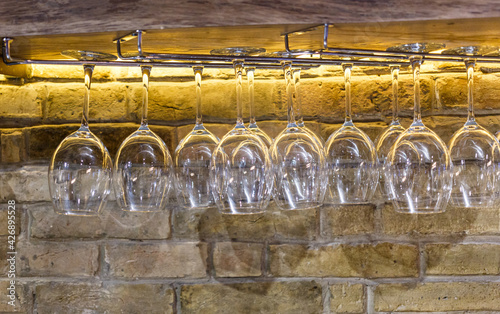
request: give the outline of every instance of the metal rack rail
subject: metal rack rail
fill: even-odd
[[[146,32],[141,30],[134,31],[113,41],[116,45],[116,60],[56,60],[22,59],[16,58],[11,55],[11,42],[15,39],[6,37],[2,41],[2,61],[7,65],[34,64],[59,65],[75,65],[92,64],[102,66],[134,67],[147,64],[157,67],[184,67],[203,66],[209,68],[232,68],[234,59],[242,60],[246,66],[264,69],[282,69],[282,62],[292,62],[294,67],[307,68],[312,68],[324,65],[328,66],[349,63],[358,66],[389,66],[394,65],[409,66],[411,58],[419,57],[424,61],[453,62],[463,62],[467,59],[473,59],[478,63],[500,63],[500,55],[497,48],[496,53],[487,55],[473,54],[458,55],[454,54],[441,54],[442,50],[433,52],[377,50],[340,48],[328,46],[329,24],[322,24],[300,30],[281,34],[284,40],[285,50],[279,52],[250,55],[243,53],[233,53],[228,49],[228,54],[183,54],[153,53],[145,52],[143,48],[143,42]],[[295,50],[290,47],[289,36],[294,35],[300,35],[315,30],[323,26],[323,41],[321,49],[313,50]],[[136,51],[124,53],[122,43],[137,39]]]

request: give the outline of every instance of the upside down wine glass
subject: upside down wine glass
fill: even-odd
[[[91,80],[94,65],[87,63],[84,67],[85,94],[83,104],[83,110],[80,128],[65,138],[58,146],[52,157],[48,175],[49,187],[53,204],[56,212],[60,214],[82,216],[97,216],[105,205],[107,196],[110,192],[112,169],[112,161],[108,152],[102,141],[89,130],[88,121]],[[92,59],[99,54],[92,53]],[[104,54],[101,59],[108,58]],[[67,54],[72,56],[73,51]],[[77,52],[83,55],[86,52]]]
[[[248,83],[249,100],[249,104],[250,122],[248,126],[248,130],[261,138],[268,148],[272,145],[272,140],[263,130],[259,128],[256,122],[255,114],[254,91],[254,77],[255,67],[246,67],[246,72]]]
[[[169,152],[163,140],[156,134],[149,129],[147,117],[149,85],[149,79],[151,70],[151,66],[141,66],[142,76],[143,97],[142,102],[142,117],[140,127],[123,141],[120,146],[116,155],[114,174],[114,183],[116,198],[122,209],[126,211],[143,212],[149,212],[160,211],[164,209],[168,201],[169,192],[173,186],[172,181],[173,177],[172,160]]]
[[[398,79],[400,70],[399,66],[390,66],[392,82],[392,120],[388,127],[375,139],[375,146],[378,156],[380,173],[379,178],[380,179],[379,186],[382,195],[385,199],[389,199],[391,195],[387,195],[385,187],[385,179],[384,175],[385,169],[385,162],[393,145],[399,136],[404,132],[405,128],[400,123],[398,113],[399,109],[398,102]]]
[[[386,187],[396,211],[406,213],[435,213],[444,211],[450,198],[452,179],[452,165],[449,153],[445,144],[438,135],[424,125],[422,121],[420,107],[420,86],[419,82],[420,66],[422,62],[422,57],[418,55],[410,56],[414,82],[414,121],[396,140],[386,162],[385,180],[387,181]],[[433,45],[413,44],[405,46],[408,52],[426,52],[425,48],[429,48]]]
[[[455,54],[472,56],[464,60],[467,72],[468,104],[468,113],[467,120],[463,127],[456,132],[450,141],[449,146],[450,154],[453,165],[453,184],[451,198],[453,204],[463,207],[474,207],[476,208],[493,206],[498,196],[500,189],[499,175],[500,149],[500,145],[495,136],[476,122],[473,109],[473,77],[475,62],[474,56],[487,54],[492,51],[498,52],[498,48],[494,47],[489,47],[468,46],[443,51],[443,54]]]
[[[266,208],[269,202],[272,186],[272,166],[267,146],[259,137],[247,129],[243,123],[241,102],[243,61],[235,60],[234,65],[236,77],[236,94],[237,116],[236,126],[222,138],[212,155],[210,167],[210,182],[214,198],[220,212],[224,214],[247,214],[262,213]]]
[[[180,141],[175,151],[175,168],[177,191],[177,199],[180,206],[185,209],[206,207],[214,205],[214,200],[211,192],[209,179],[210,177],[210,161],[213,153],[219,142],[219,138],[205,128],[202,121],[201,100],[201,86],[203,67],[197,66],[192,68],[195,74],[196,92],[196,119],[194,128],[189,134]]]
[[[324,199],[326,184],[325,168],[326,168],[324,151],[318,139],[314,137],[314,133],[305,130],[297,125],[295,107],[297,99],[292,72],[291,64],[285,61],[283,65],[285,76],[288,105],[288,122],[287,126],[275,139],[270,150],[272,161],[275,168],[273,176],[274,180],[273,199],[280,208],[286,210],[292,210],[312,208],[318,207],[322,205]]]
[[[351,76],[352,64],[343,64],[345,87],[345,100],[346,112],[345,121],[341,128],[331,134],[326,143],[325,147],[328,166],[328,188],[325,202],[333,204],[356,204],[369,202],[373,196],[378,184],[378,161],[376,151],[373,143],[369,137],[363,131],[356,127],[352,121],[351,108]]]

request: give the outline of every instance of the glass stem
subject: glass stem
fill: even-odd
[[[473,80],[474,72],[475,60],[473,59],[466,59],[465,62],[466,67],[467,71],[467,77],[468,99],[468,111],[467,124],[475,124],[475,118],[473,110],[473,88],[474,84]]]
[[[295,100],[296,98],[295,107],[295,115],[297,122],[298,126],[304,126],[304,122],[302,113],[301,108],[302,103],[301,103],[300,82],[300,77],[301,69],[299,68],[293,70],[294,87],[295,93]]]
[[[148,127],[148,121],[147,117],[148,109],[149,84],[149,80],[151,71],[151,66],[141,66],[142,76],[143,97],[142,98],[142,111],[141,124],[140,128],[143,129],[147,129]]]
[[[345,123],[351,123],[352,125],[351,98],[351,78],[352,64],[344,64],[342,65],[344,73],[345,89]]]
[[[91,81],[94,68],[94,65],[84,65],[84,71],[85,93],[83,106],[83,110],[81,124],[81,128],[79,129],[84,129],[88,130],[88,121],[89,109],[90,95]]]
[[[289,127],[292,126],[296,126],[296,122],[295,117],[293,97],[292,83],[293,77],[292,79],[291,64],[290,62],[282,62],[284,73],[286,85],[286,89],[288,108],[288,123]]]
[[[195,128],[203,125],[202,119],[201,102],[201,87],[202,77],[203,67],[201,66],[194,66],[193,69],[195,75],[196,91],[196,115]]]
[[[391,69],[392,85],[392,95],[393,93],[392,106],[393,112],[392,123],[398,123],[399,119],[398,97],[398,80],[399,76],[400,68],[399,66],[391,66],[390,69]]]
[[[422,62],[422,57],[418,56],[412,56],[414,57],[410,57],[411,66],[412,66],[414,85],[414,119],[413,124],[422,125],[421,111],[420,102],[420,85],[419,80],[420,70],[420,66]]]
[[[248,82],[249,102],[250,125],[251,126],[255,126],[256,124],[255,112],[254,103],[254,77],[255,67],[250,67],[246,69],[246,73]]]
[[[244,125],[242,115],[242,77],[243,65],[243,61],[239,60],[235,60],[233,63],[235,72],[236,84],[236,94],[237,116],[237,127],[244,127]]]

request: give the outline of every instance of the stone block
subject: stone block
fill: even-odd
[[[216,208],[200,209],[189,210],[175,209],[172,216],[173,226],[172,234],[174,238],[183,239],[217,239],[224,240],[233,239],[243,241],[257,241],[286,239],[309,240],[314,240],[317,236],[317,209],[294,211],[280,211],[275,204],[271,202],[268,209],[265,214],[247,215],[234,215],[220,214]]]
[[[440,312],[463,311],[500,311],[500,284],[495,282],[484,283],[476,282],[428,282],[426,283],[388,284],[381,284],[377,286],[374,292],[374,303],[375,311],[384,312]]]
[[[24,166],[16,169],[6,169],[0,171],[0,201],[5,202],[9,200],[15,200],[16,204],[26,202],[47,201],[51,199],[48,187],[47,175],[48,171],[48,166]]]
[[[2,292],[0,295],[0,313],[33,313],[34,311],[33,307],[34,303],[34,293],[32,285],[28,283],[24,282],[20,282],[16,280],[14,285],[14,289],[10,289],[12,288],[10,281],[11,279],[4,278],[0,282],[0,289]],[[13,300],[10,296],[10,291],[15,291]]]
[[[84,74],[83,66],[77,65],[56,65],[58,66],[48,65],[36,64],[32,66],[32,76],[36,78],[51,79],[76,80],[80,80],[83,87]],[[96,66],[93,71],[92,78],[93,82],[102,81],[113,79],[117,78],[116,74],[121,74],[124,72],[119,70],[123,67]],[[125,66],[124,69],[129,70]],[[139,73],[140,78],[140,70]]]
[[[269,254],[270,266],[270,273],[275,277],[353,277],[378,278],[418,277],[418,250],[416,246],[390,243],[380,243],[378,244],[370,244],[350,245],[346,244],[322,246],[310,246],[295,244],[271,245]]]
[[[98,83],[94,82],[91,87],[89,110],[89,119],[90,123],[97,122],[120,121],[126,122],[132,120],[129,113],[127,91],[128,86],[126,84],[113,82],[109,83]],[[58,123],[80,123],[82,116],[82,110],[84,94],[84,84],[83,83],[46,83],[45,87],[47,91],[46,105],[44,115],[44,122],[49,123],[57,122]]]
[[[385,234],[399,235],[404,234],[424,234],[459,235],[463,236],[468,235],[493,234],[500,232],[500,215],[499,208],[479,209],[461,208],[448,205],[446,212],[429,215],[414,215],[394,212],[392,205],[386,204],[382,211],[382,227]]]
[[[263,245],[255,243],[227,242],[220,242],[215,244],[213,260],[216,277],[251,277],[260,276],[262,273],[261,268]]]
[[[340,284],[334,284],[330,286],[330,311],[333,313],[366,313],[365,305],[365,297],[364,286],[361,284],[342,283]]]
[[[19,275],[29,277],[43,276],[66,277],[91,277],[95,276],[99,267],[99,251],[97,245],[93,243],[64,243],[42,242],[33,243],[19,242],[17,248],[18,252],[17,257]]]
[[[22,129],[4,130],[1,131],[0,141],[1,145],[0,151],[1,153],[1,159],[2,163],[16,163],[26,161],[27,155],[25,140],[25,136]]]
[[[322,214],[322,229],[321,233],[323,237],[332,238],[336,236],[348,235],[365,234],[374,232],[374,219],[375,205],[369,205],[328,206],[326,205],[321,208]]]
[[[439,104],[443,109],[447,109],[455,113],[467,115],[467,94],[468,96],[466,73],[465,67],[463,67],[463,72],[445,75],[441,74],[436,81],[436,87],[439,94],[438,99]],[[500,80],[498,76],[494,74],[482,74],[479,72],[475,72],[473,94],[474,92],[474,107],[476,110],[487,111],[498,109],[497,105],[500,101]]]
[[[47,167],[48,169],[49,161],[52,157],[58,146],[63,140],[66,137],[80,128],[80,124],[65,124],[63,125],[50,125],[34,126],[26,129],[28,137],[28,143],[27,143],[29,159],[32,160],[42,160],[47,161]]]
[[[115,202],[109,202],[99,217],[83,217],[59,215],[55,213],[51,203],[43,203],[29,206],[31,218],[30,233],[33,238],[49,240],[75,239],[88,238],[92,239],[107,238],[118,238],[142,240],[151,239],[167,239],[170,235],[170,212],[166,211],[151,213],[137,213],[122,211]]]
[[[426,264],[427,262],[426,274],[431,275],[498,275],[500,272],[500,245],[492,244],[462,244],[439,243],[435,244],[427,244],[425,248]]]
[[[5,236],[12,235],[10,232],[9,225],[14,225],[15,227],[14,231],[14,235],[19,235],[22,228],[24,215],[23,209],[25,206],[18,204],[13,205],[14,209],[7,203],[0,203],[0,236]],[[9,212],[12,212],[12,210],[16,210],[14,215],[9,215]],[[9,221],[13,222],[9,224]]]
[[[299,282],[269,282],[226,284],[208,284],[188,285],[181,287],[181,296],[180,300],[182,313],[241,313],[322,313],[322,290],[320,285],[313,281],[301,281]]]
[[[124,278],[128,279],[147,278],[204,278],[207,274],[207,247],[206,243],[191,242],[169,243],[109,243],[105,245],[105,268],[107,276],[114,278]]]
[[[4,85],[0,85],[0,116],[7,118],[17,118],[40,119],[42,116],[42,103],[44,102],[45,92],[43,84],[39,83],[35,83],[33,84],[28,84],[20,86]]]
[[[146,284],[112,283],[80,283],[58,282],[42,283],[36,287],[37,305],[38,313],[154,313],[173,313],[174,291],[168,285],[150,283]]]

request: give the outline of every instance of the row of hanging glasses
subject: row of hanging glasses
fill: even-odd
[[[178,203],[183,209],[200,208],[216,205],[221,213],[232,214],[263,213],[272,198],[282,210],[315,208],[325,204],[356,204],[370,202],[380,196],[393,202],[396,211],[410,213],[434,213],[444,211],[450,198],[455,205],[467,207],[490,207],[499,199],[500,145],[496,137],[475,122],[473,108],[473,86],[474,56],[486,52],[475,46],[444,51],[447,54],[466,54],[468,97],[468,117],[464,126],[453,135],[448,148],[438,135],[424,125],[421,118],[419,76],[422,57],[417,55],[410,57],[414,83],[414,120],[408,129],[402,127],[398,118],[398,86],[399,66],[391,66],[393,101],[393,118],[391,123],[377,138],[374,144],[366,134],[353,124],[351,110],[351,73],[353,65],[347,61],[343,65],[345,88],[345,123],[325,141],[305,126],[301,112],[300,69],[292,69],[292,62],[282,62],[285,80],[288,110],[288,122],[286,128],[273,140],[256,125],[254,103],[254,67],[245,68],[248,81],[250,124],[245,126],[242,115],[242,80],[244,68],[244,60],[234,60],[237,116],[235,127],[220,140],[203,126],[201,104],[201,82],[203,67],[193,66],[196,85],[196,117],[194,129],[179,143],[172,158],[163,140],[149,129],[147,118],[149,80],[152,66],[141,66],[143,87],[142,116],[140,128],[123,141],[117,152],[114,165],[105,146],[88,128],[88,117],[90,90],[93,65],[85,65],[85,94],[81,127],[63,140],[53,155],[49,170],[49,187],[56,212],[68,215],[97,215],[103,207],[113,185],[117,201],[124,211],[147,212],[162,210],[166,207],[171,192],[175,192]],[[394,51],[425,52],[437,49],[434,45],[414,44],[394,48]]]

